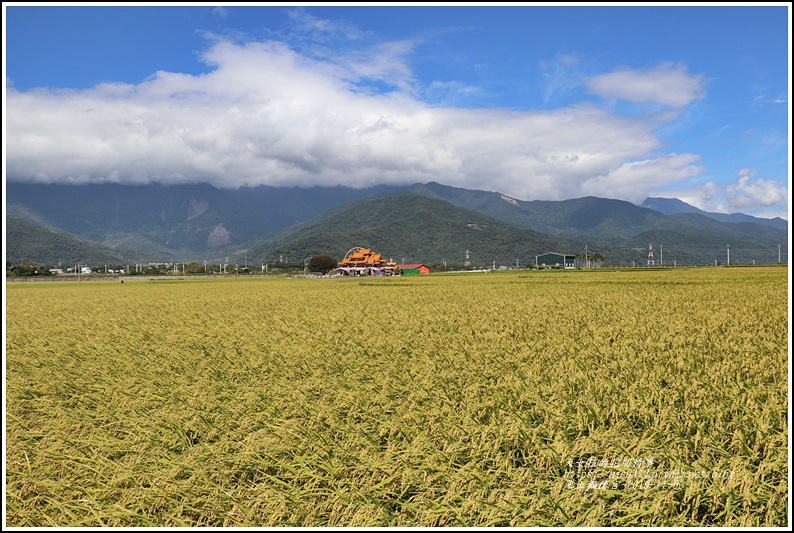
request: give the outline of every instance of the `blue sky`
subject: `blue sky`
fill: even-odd
[[[591,195],[640,202],[647,196],[675,196],[707,210],[789,218],[790,12],[789,4],[701,6],[337,6],[118,6],[96,7],[19,5],[4,3],[6,160],[7,179],[42,182],[89,183],[208,182],[220,187],[265,184],[284,186],[402,184],[435,181],[454,186],[495,191],[520,199],[562,199]]]

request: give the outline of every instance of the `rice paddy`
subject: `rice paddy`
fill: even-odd
[[[370,279],[299,279],[275,278],[67,283],[8,283],[6,289],[6,525],[11,526],[710,526],[785,526],[788,519],[788,349],[787,268],[761,267],[631,271],[519,272]]]

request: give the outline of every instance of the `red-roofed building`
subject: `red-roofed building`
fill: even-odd
[[[423,264],[397,264],[396,267],[397,271],[405,275],[424,274],[430,274],[430,269],[427,265]]]

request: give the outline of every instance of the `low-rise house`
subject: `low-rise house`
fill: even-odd
[[[536,256],[536,260],[535,264],[537,269],[546,269],[550,268],[559,269],[571,269],[575,268],[575,255],[564,254],[553,252],[547,253]]]
[[[400,264],[396,265],[397,272],[398,272],[404,275],[424,275],[430,273],[430,269],[427,265],[423,264]]]

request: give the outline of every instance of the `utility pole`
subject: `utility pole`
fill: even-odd
[[[730,265],[730,247],[728,243],[727,246],[727,265]]]
[[[660,244],[660,266],[663,266],[663,245]]]
[[[781,246],[779,243],[778,248],[778,264],[782,263],[781,262]]]

